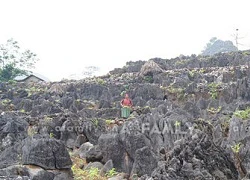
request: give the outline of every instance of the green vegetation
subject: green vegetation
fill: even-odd
[[[180,65],[183,65],[187,62],[184,60],[179,60],[175,62],[176,67],[177,66]]]
[[[170,92],[167,94],[171,93],[169,94],[174,94],[177,98],[179,100],[183,100],[186,96],[184,89],[180,88],[176,88],[171,85],[167,87],[167,91]]]
[[[97,168],[91,167],[91,168],[87,170],[83,170],[82,167],[87,165],[86,160],[87,159],[82,159],[76,156],[75,157],[71,151],[69,152],[72,162],[73,162],[73,166],[71,168],[75,180],[106,180],[109,178],[114,176],[118,174],[114,168],[107,172],[105,175],[101,176],[100,174],[100,170]]]
[[[31,126],[29,126],[28,129],[27,134],[28,132],[28,136],[32,137],[33,136],[36,134],[37,134],[37,133],[33,127]]]
[[[20,112],[25,113],[25,109],[21,109]]]
[[[11,101],[10,99],[5,99],[1,101],[1,103],[3,106],[7,106]]]
[[[91,167],[88,171],[87,169],[88,174],[87,177],[92,180],[93,179],[99,179],[97,178],[101,175],[99,175],[100,171],[98,168]]]
[[[40,87],[33,86],[29,88],[24,89],[28,92],[28,97],[31,97],[29,96],[36,94],[34,93],[45,92],[47,89],[47,87],[45,88],[44,89]]]
[[[8,40],[7,40],[6,44],[0,44],[0,80],[8,82],[10,80],[14,80],[14,78],[20,75],[26,75],[30,72],[27,69],[33,68],[35,63],[38,61],[37,55],[33,53],[29,50],[21,51],[17,41],[12,40],[14,39],[10,39]]]
[[[176,126],[174,127],[180,127],[181,123],[181,122],[177,120],[177,122],[176,120],[174,125]]]
[[[243,55],[247,56],[250,55],[250,52],[246,51],[245,52],[244,50]]]
[[[50,138],[54,138],[54,133],[50,133]]]
[[[133,174],[131,177],[131,180],[138,180],[139,178],[137,174]]]
[[[213,55],[220,52],[227,52],[234,51],[238,51],[238,48],[235,46],[234,45],[232,41],[226,40],[228,41],[223,41],[219,39],[215,38],[217,37],[212,37],[214,38],[211,38],[209,42],[208,42],[204,48],[203,52],[202,50],[202,55]]]
[[[221,126],[223,134],[223,137],[228,137],[229,129],[229,128],[231,117],[227,115],[224,120],[223,118],[221,121],[222,121]]]
[[[144,82],[145,81],[149,83],[153,83],[153,77],[151,76],[145,76],[144,78]]]
[[[248,109],[242,110],[238,110],[234,112],[234,114],[235,116],[240,118],[244,120],[248,119],[249,117],[250,119],[250,107],[246,108]]]
[[[209,112],[213,114],[219,113],[221,111],[222,107],[220,105],[217,109],[213,107],[212,107],[206,110]]]
[[[110,125],[112,122],[112,120],[108,119],[109,120],[105,120],[106,125]]]
[[[167,91],[173,94],[183,94],[184,93],[184,89],[180,88],[174,88],[174,87],[170,85],[169,87],[168,85]]]
[[[15,85],[16,85],[17,82],[16,81],[11,79],[11,80],[8,81],[8,84]]]
[[[209,93],[213,99],[217,99],[218,97],[218,92],[217,88],[218,88],[220,84],[214,83],[212,83],[208,85],[209,91]]]
[[[112,169],[108,171],[105,175],[109,178],[110,178],[118,174],[118,171],[117,173],[115,168],[112,168]]]
[[[44,117],[44,121],[47,122],[49,122],[53,120],[54,119],[46,115]]]
[[[93,119],[91,120],[93,124],[97,127],[99,123],[99,120],[97,119]]]
[[[195,76],[196,70],[192,69],[194,70],[192,70],[188,72],[189,76],[193,78]]]
[[[123,91],[119,94],[122,96],[124,96],[126,93],[126,91]]]
[[[231,146],[233,152],[235,153],[239,153],[241,147],[241,143],[238,143],[233,146]]]
[[[79,99],[77,99],[74,101],[78,104],[82,101]]]
[[[205,69],[203,68],[202,67],[199,71],[199,73],[205,73]]]
[[[96,81],[99,85],[104,85],[106,82],[102,79],[101,78],[97,78]]]

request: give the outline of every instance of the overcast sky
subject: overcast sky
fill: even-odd
[[[106,73],[116,67],[122,67],[127,61],[146,60],[156,57],[167,58],[175,57],[181,54],[188,55],[200,53],[203,48],[212,36],[224,40],[233,40],[233,35],[238,27],[240,36],[244,37],[238,41],[243,44],[239,49],[250,49],[250,25],[249,21],[250,13],[250,0],[123,0],[18,0],[0,0],[0,44],[5,43],[7,39],[12,38],[19,42],[21,47],[29,49],[38,54],[40,61],[36,65],[35,71],[47,77],[51,80],[56,81],[67,78],[72,74],[80,74],[84,69],[84,67],[92,65],[100,67],[102,73]]]

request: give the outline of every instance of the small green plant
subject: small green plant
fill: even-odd
[[[5,99],[1,101],[1,103],[3,106],[7,106],[11,101],[10,99]]]
[[[177,122],[176,120],[174,125],[176,126],[174,127],[180,127],[181,123],[181,122],[177,120]]]
[[[33,127],[31,126],[29,127],[27,132],[28,136],[32,137],[33,136],[36,134],[37,134],[37,133]]]
[[[45,116],[44,119],[45,122],[49,122],[54,118],[48,117],[50,116]]]
[[[219,113],[221,111],[222,107],[220,106],[219,105],[218,109],[217,109],[213,107],[212,107],[206,110],[209,112],[213,114]]]
[[[93,124],[97,127],[99,123],[98,119],[93,119],[91,120]]]
[[[118,171],[117,173],[115,168],[112,168],[112,169],[108,171],[105,175],[109,178],[110,178],[118,174]]]
[[[183,65],[187,62],[184,60],[178,60],[180,61],[176,61],[175,64],[176,66],[181,65]]]
[[[54,133],[50,133],[50,138],[54,138]]]
[[[110,125],[112,122],[112,120],[108,119],[109,120],[105,120],[106,125]]]
[[[38,92],[42,91],[41,90],[40,88],[35,88],[37,87],[33,86],[27,89],[25,89],[28,93],[28,97],[29,97],[35,93]]]
[[[122,86],[126,89],[124,90],[127,91],[131,88],[129,87],[131,86],[127,85]]]
[[[137,174],[133,174],[131,178],[131,180],[138,180],[139,178]]]
[[[229,129],[230,122],[231,118],[229,116],[227,117],[223,120],[222,119],[223,123],[222,121],[221,126],[223,134],[224,137],[228,137]]]
[[[218,92],[217,88],[218,88],[220,84],[214,83],[212,83],[208,85],[209,91],[209,93],[213,99],[217,99],[218,97]]]
[[[99,169],[97,168],[91,167],[88,171],[87,169],[88,173],[87,177],[92,180],[93,179],[95,179],[99,177]]]
[[[238,110],[234,112],[234,114],[235,116],[240,118],[244,120],[245,120],[249,118],[250,118],[250,108],[248,107],[247,109],[243,110]]]
[[[72,173],[73,171],[74,179],[77,180],[82,180],[85,175],[86,177],[86,172],[80,168],[75,164],[71,167]]]
[[[21,113],[25,113],[25,109],[21,109],[20,111]]]
[[[169,92],[173,94],[183,94],[184,93],[184,89],[180,88],[174,88],[174,87],[170,85],[167,89],[168,91]]]
[[[8,83],[12,85],[15,85],[17,82],[14,80],[9,80]]]
[[[195,76],[196,70],[192,69],[194,70],[192,70],[188,72],[189,76],[193,78]]]
[[[239,153],[241,147],[241,143],[238,143],[233,146],[231,146],[233,152],[235,153]]]
[[[105,83],[105,81],[103,79],[99,78],[97,78],[96,82],[101,85],[104,85]]]
[[[74,100],[77,102],[75,103],[79,103],[78,104],[82,101],[79,99]]]
[[[126,91],[123,91],[119,94],[122,96],[124,96],[126,93]]]
[[[151,83],[153,82],[153,77],[151,76],[145,76],[144,79],[146,82]]]
[[[205,73],[206,70],[203,68],[202,67],[199,71],[199,73]]]

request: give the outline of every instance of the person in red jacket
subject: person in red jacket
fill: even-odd
[[[125,94],[125,98],[123,100],[122,99],[120,103],[122,107],[121,112],[121,117],[126,118],[128,118],[130,114],[131,109],[133,105],[132,100],[130,99],[128,94]]]

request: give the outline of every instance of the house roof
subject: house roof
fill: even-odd
[[[41,80],[46,82],[51,81],[49,79],[42,75],[37,73],[33,73],[28,75],[23,75],[15,77],[14,80],[19,81],[23,81],[32,76],[33,76]]]

